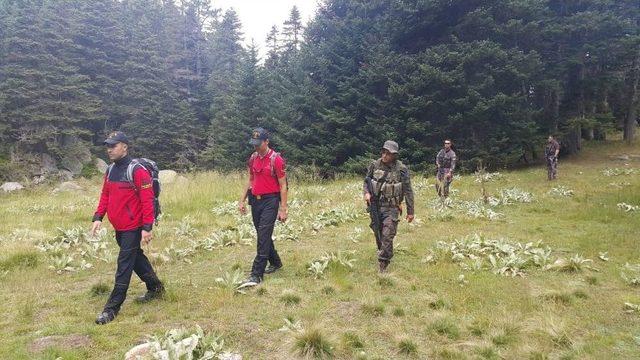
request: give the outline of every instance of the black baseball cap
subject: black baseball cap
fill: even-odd
[[[249,141],[249,144],[253,146],[257,146],[261,144],[263,140],[264,141],[269,139],[269,135],[268,131],[263,128],[259,127],[260,128],[255,128],[252,133],[252,135]]]
[[[129,141],[127,137],[123,132],[119,131],[115,131],[110,134],[104,142],[105,145],[114,145],[120,142],[127,144],[129,144]]]

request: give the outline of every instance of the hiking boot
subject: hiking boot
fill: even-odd
[[[383,273],[387,272],[387,268],[389,263],[384,261],[380,261],[379,264],[379,272],[382,273]]]
[[[103,312],[99,314],[95,321],[96,324],[103,325],[108,323],[114,320],[116,316],[116,313],[110,310],[104,310]]]
[[[262,280],[261,278],[255,275],[251,275],[250,277],[237,287],[239,288],[239,289],[247,287],[252,287],[258,285]]]
[[[270,264],[265,270],[264,273],[267,274],[271,274],[282,268],[283,266],[282,264],[276,265],[278,266]]]
[[[163,284],[160,283],[156,288],[155,290],[149,290],[143,295],[135,299],[135,302],[140,304],[149,302],[156,299],[160,299],[164,296],[165,292],[165,288],[164,288]]]

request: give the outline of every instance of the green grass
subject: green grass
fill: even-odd
[[[247,359],[295,359],[303,354],[341,359],[448,358],[561,359],[639,358],[640,315],[624,313],[624,302],[640,304],[638,289],[625,283],[620,274],[625,263],[640,264],[637,230],[640,226],[640,213],[620,211],[617,203],[640,205],[640,175],[603,176],[603,168],[640,168],[638,159],[625,163],[609,159],[612,154],[640,154],[640,143],[629,146],[615,142],[589,143],[581,154],[559,161],[559,180],[550,184],[542,167],[502,172],[503,178],[485,184],[490,195],[499,195],[502,189],[515,187],[533,194],[533,202],[496,207],[505,217],[494,221],[473,218],[454,208],[448,211],[445,222],[431,204],[436,198],[432,177],[414,173],[417,223],[400,222],[396,240],[399,245],[386,275],[378,276],[376,248],[359,191],[361,179],[350,177],[315,184],[291,181],[290,234],[275,241],[285,268],[266,277],[261,285],[244,293],[235,292],[234,278],[245,279],[255,255],[255,238],[239,233],[238,220],[233,212],[216,214],[211,210],[237,200],[244,179],[238,174],[224,176],[214,173],[185,174],[185,180],[163,186],[162,202],[165,215],[154,229],[154,241],[143,249],[156,265],[157,273],[167,286],[166,299],[143,305],[133,304],[133,298],[147,290],[134,274],[127,299],[115,322],[101,328],[92,323],[112,288],[116,260],[85,258],[92,265],[85,270],[59,271],[51,270],[53,253],[40,251],[36,246],[61,234],[57,229],[88,229],[99,191],[100,178],[78,180],[84,191],[52,194],[53,185],[0,196],[0,300],[5,314],[0,320],[0,359],[53,358],[122,359],[125,352],[149,335],[163,334],[169,329],[198,324],[208,332],[223,335],[227,350],[241,353]],[[523,244],[541,241],[552,249],[550,264],[560,257],[569,260],[576,254],[593,261],[566,266],[573,271],[545,270],[543,266],[524,266],[524,277],[497,276],[486,262],[481,270],[466,269],[438,249],[437,242],[450,242],[476,233],[491,239],[503,238]],[[48,335],[88,335],[91,340],[90,351],[59,344],[36,354],[29,350],[33,341]],[[471,174],[453,182],[454,202],[479,200],[481,190]],[[317,280],[308,273],[308,264],[328,253],[340,253],[353,267],[331,264]],[[303,330],[279,331],[285,317],[298,320]],[[574,191],[571,197],[549,196],[549,189],[562,185]],[[399,348],[400,341],[411,339],[418,353],[406,356]],[[105,243],[112,256],[118,252],[108,223]],[[231,231],[223,247],[215,244],[223,229]],[[59,254],[74,255],[84,248],[64,249]],[[609,262],[597,258],[602,252],[608,252]],[[250,218],[242,218],[241,222],[251,229]],[[194,243],[204,245],[187,252]],[[313,230],[314,221],[324,226]],[[228,287],[215,279],[226,279]],[[433,254],[434,260],[422,261]]]
[[[17,268],[34,268],[38,265],[40,254],[34,251],[23,251],[5,256],[0,259],[0,270],[8,271],[13,270]]]
[[[398,344],[398,350],[400,354],[407,355],[416,355],[418,351],[418,347],[416,343],[413,341],[409,339],[402,339]]]
[[[460,330],[458,326],[454,320],[449,318],[444,318],[434,321],[429,327],[431,331],[437,334],[448,338],[452,340],[456,340],[460,338]]]
[[[296,338],[294,347],[297,353],[305,357],[309,357],[319,359],[332,358],[334,353],[332,344],[318,329],[314,329],[305,331]]]
[[[348,349],[355,350],[360,350],[364,348],[364,343],[362,339],[356,334],[352,332],[347,332],[343,334],[342,339],[343,346]]]

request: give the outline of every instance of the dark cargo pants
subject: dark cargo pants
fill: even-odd
[[[276,267],[282,265],[281,260],[275,248],[272,236],[277,218],[278,210],[280,202],[280,197],[278,193],[264,196],[258,199],[254,196],[251,200],[251,210],[254,226],[257,232],[257,253],[254,259],[251,274],[262,278],[268,262]]]
[[[143,252],[140,246],[142,236],[141,229],[131,231],[116,231],[116,240],[120,249],[118,256],[114,288],[104,308],[105,311],[110,310],[117,314],[126,297],[133,271],[138,275],[141,280],[146,284],[147,290],[152,291],[156,290],[160,283],[148,259]]]

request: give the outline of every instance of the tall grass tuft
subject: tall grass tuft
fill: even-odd
[[[305,330],[295,338],[294,349],[300,356],[308,358],[323,359],[329,359],[333,357],[334,351],[334,347],[326,336],[318,329],[312,329],[310,330]]]

